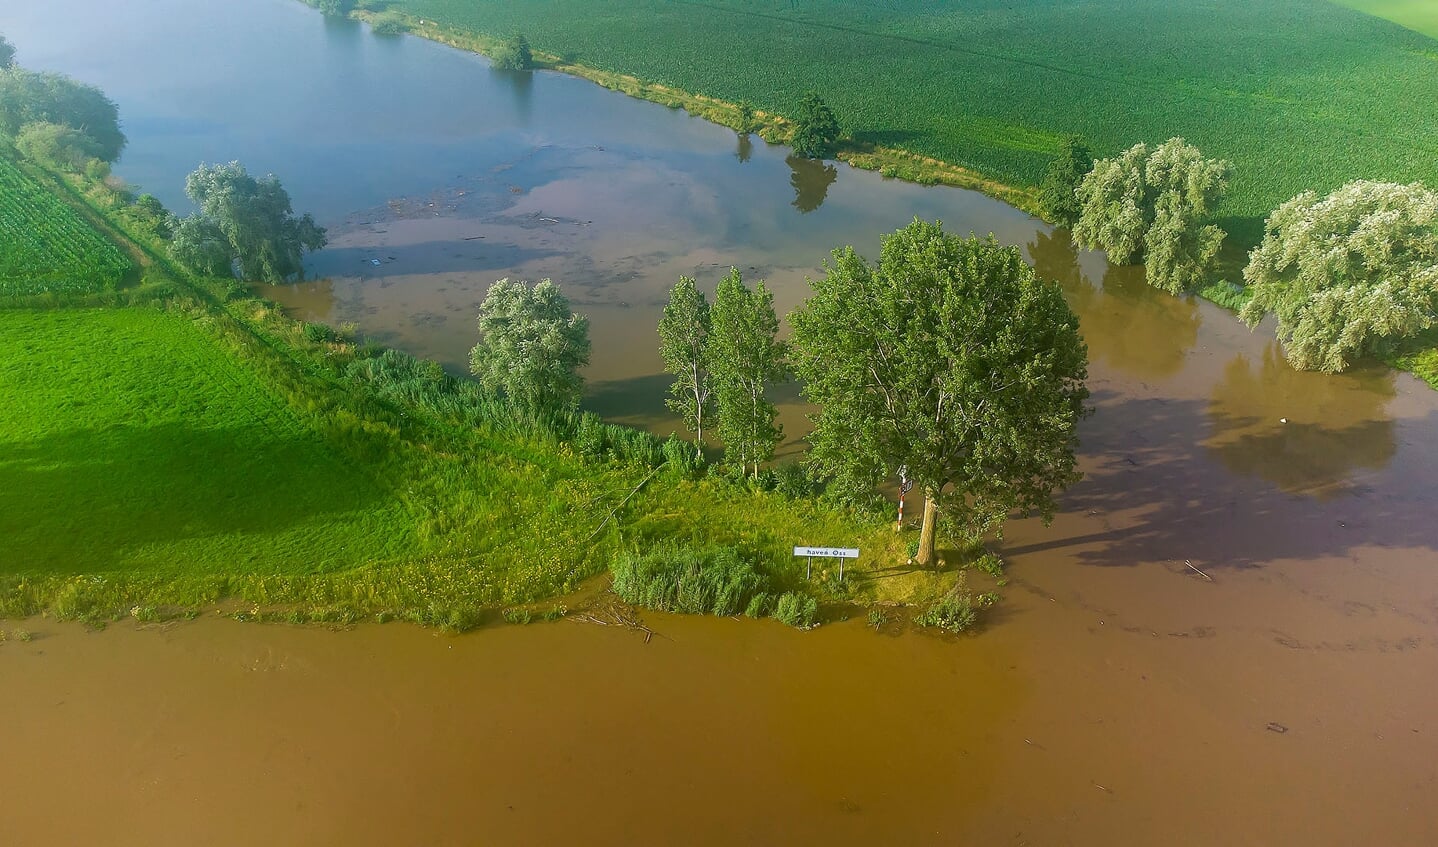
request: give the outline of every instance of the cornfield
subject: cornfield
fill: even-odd
[[[36,182],[5,157],[0,156],[0,297],[43,293],[76,294],[115,288],[132,268],[131,262],[117,247],[87,223],[68,205]]]

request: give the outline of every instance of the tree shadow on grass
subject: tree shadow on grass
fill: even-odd
[[[317,441],[260,427],[197,429],[178,422],[144,428],[128,427],[64,432],[30,442],[0,445],[0,572],[57,574],[111,570],[142,548],[178,544],[175,553],[154,556],[177,569],[193,568],[208,547],[185,543],[229,536],[212,554],[225,566],[253,565],[273,569],[277,563],[257,561],[268,537],[310,523],[323,516],[372,508],[387,498],[367,477],[349,472]],[[290,568],[321,563],[327,539],[310,537],[292,556],[308,560],[278,562]],[[325,537],[324,527],[312,532]]]

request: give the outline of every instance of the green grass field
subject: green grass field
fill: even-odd
[[[1307,188],[1325,191],[1357,177],[1438,183],[1438,110],[1431,108],[1438,82],[1438,41],[1323,0],[1211,0],[1202,4],[1164,0],[934,0],[930,2],[877,3],[854,0],[512,0],[504,3],[467,0],[399,0],[398,7],[417,17],[491,35],[523,31],[538,50],[728,101],[747,100],[763,109],[791,115],[805,90],[815,89],[833,105],[846,132],[857,140],[891,146],[957,163],[1018,186],[1035,184],[1063,133],[1082,132],[1101,154],[1181,134],[1210,154],[1236,162],[1232,196],[1221,210],[1230,229],[1253,239],[1264,216],[1279,203]]]
[[[253,573],[302,573],[345,567],[394,556],[412,543],[412,530],[399,501],[350,466],[276,396],[184,315],[148,308],[0,312],[0,397],[0,560],[5,570],[37,575],[144,571],[153,574],[235,569]]]
[[[73,210],[4,155],[0,153],[0,297],[49,293],[62,294],[86,293],[115,288],[131,270],[132,264],[119,249],[87,223]]]
[[[143,619],[221,603],[288,620],[346,620],[392,617],[467,629],[501,608],[563,594],[605,569],[614,554],[660,543],[738,545],[776,565],[781,583],[799,587],[789,546],[811,540],[862,545],[870,557],[853,585],[857,597],[896,599],[934,592],[934,574],[889,573],[884,581],[866,580],[864,570],[895,565],[906,542],[878,520],[716,479],[686,479],[652,471],[652,462],[613,453],[625,443],[650,444],[645,434],[608,427],[612,443],[597,460],[542,428],[504,417],[468,383],[442,377],[437,369],[409,359],[418,375],[375,375],[351,344],[307,344],[299,327],[255,300],[232,301],[232,311],[217,312],[180,299],[147,306],[0,310],[0,543],[0,618],[45,612],[99,622],[132,612]]]
[[[1438,4],[1430,0],[1333,0],[1340,4],[1372,15],[1390,20],[1402,26],[1438,39]]]

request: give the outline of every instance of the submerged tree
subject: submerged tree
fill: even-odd
[[[946,235],[940,225],[917,220],[883,239],[880,262],[874,267],[849,246],[835,251],[810,300],[791,316],[796,369],[808,398],[818,405],[809,461],[822,475],[876,484],[902,465],[926,498],[918,562],[934,564],[936,520],[941,512],[960,532],[975,537],[998,527],[1015,508],[1052,517],[1054,492],[1079,480],[1074,455],[1077,425],[1085,410],[1087,361],[1076,318],[1057,285],[1038,278],[1017,249],[986,240]]]
[[[487,389],[505,395],[513,404],[530,411],[572,410],[577,408],[583,391],[583,379],[578,370],[589,362],[588,319],[572,312],[569,301],[548,278],[531,287],[526,282],[499,279],[491,286],[479,311],[478,324],[481,338],[470,354],[471,371]]]
[[[840,131],[839,124],[832,110],[814,93],[808,93],[800,103],[798,115],[795,121],[795,129],[792,139],[793,148],[800,157],[821,159],[827,157],[832,153]]]
[[[201,165],[186,178],[186,193],[200,210],[177,224],[171,250],[176,259],[193,270],[214,275],[227,275],[232,264],[237,264],[241,278],[278,283],[303,274],[302,253],[322,248],[326,243],[325,229],[316,224],[309,214],[295,218],[288,194],[274,174],[258,179],[250,176],[238,161],[222,165]],[[223,262],[219,261],[220,252],[225,254]]]
[[[1077,189],[1094,164],[1090,149],[1080,136],[1070,135],[1063,140],[1058,154],[1049,165],[1039,192],[1039,205],[1045,216],[1056,225],[1072,228],[1080,217],[1080,206],[1076,194]]]
[[[681,276],[671,292],[658,327],[665,370],[675,377],[670,389],[671,396],[666,402],[667,407],[682,416],[686,427],[696,435],[696,449],[701,456],[705,424],[710,418],[714,403],[714,385],[709,363],[709,340],[711,332],[710,305],[693,278]]]
[[[495,69],[506,70],[531,70],[534,66],[532,50],[525,36],[521,34],[517,34],[503,44],[492,60],[492,64]]]
[[[1216,258],[1225,234],[1219,227],[1205,223],[1227,190],[1232,165],[1225,161],[1205,159],[1198,149],[1176,137],[1152,149],[1141,142],[1113,159],[1098,160],[1076,190],[1081,215],[1073,230],[1076,241],[1086,248],[1104,249],[1115,263],[1132,264],[1142,258],[1150,284],[1175,294],[1197,286]]]
[[[1278,317],[1277,333],[1289,362],[1298,368],[1337,372],[1346,369],[1354,359],[1380,351],[1386,342],[1411,336],[1438,324],[1438,194],[1418,182],[1407,185],[1356,180],[1323,198],[1310,190],[1281,205],[1267,220],[1265,239],[1252,253],[1244,277],[1253,295],[1239,315],[1252,327],[1271,311]]]
[[[784,345],[776,340],[778,321],[773,305],[773,295],[761,280],[752,290],[745,285],[737,269],[732,269],[719,284],[711,316],[709,363],[714,378],[718,403],[718,430],[729,461],[757,476],[761,464],[772,458],[777,444],[782,437],[782,428],[775,423],[776,409],[765,397],[767,387],[788,377]]]

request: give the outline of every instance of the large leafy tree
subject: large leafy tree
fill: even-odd
[[[1039,204],[1045,216],[1056,225],[1072,228],[1077,222],[1081,213],[1076,190],[1093,166],[1091,150],[1079,135],[1069,135],[1063,141],[1057,156],[1051,161],[1039,191]]]
[[[711,331],[710,305],[693,278],[681,276],[671,292],[658,327],[661,344],[661,353],[666,371],[674,376],[666,406],[683,417],[686,428],[695,433],[697,449],[702,453],[705,422],[711,419],[714,406],[714,385],[709,363],[709,339]]]
[[[571,311],[570,304],[554,283],[546,279],[531,287],[525,282],[505,279],[493,283],[479,311],[478,325],[481,338],[470,354],[471,370],[489,390],[504,394],[513,404],[531,411],[573,410],[577,408],[583,391],[583,378],[577,371],[589,362],[588,319]]]
[[[10,68],[14,65],[15,47],[0,33],[0,70],[5,70]]]
[[[532,50],[528,41],[524,35],[517,34],[506,41],[495,54],[492,60],[492,66],[497,69],[504,70],[528,70],[534,67]]]
[[[917,220],[883,239],[879,264],[871,265],[850,246],[835,251],[810,300],[791,316],[795,365],[806,396],[821,408],[813,420],[810,461],[824,475],[876,484],[902,465],[926,497],[918,560],[925,565],[935,562],[935,528],[941,512],[960,533],[975,536],[996,528],[1015,509],[1053,515],[1053,492],[1079,480],[1073,450],[1087,394],[1087,360],[1077,321],[1056,284],[1039,279],[1016,247],[943,233],[941,225]]]
[[[718,285],[711,315],[712,324],[709,339],[709,364],[714,376],[718,405],[718,431],[729,461],[757,476],[761,464],[772,458],[777,444],[782,437],[782,427],[776,424],[776,409],[766,397],[767,386],[788,378],[785,345],[776,340],[778,321],[773,305],[773,295],[761,280],[752,290],[745,285],[737,269],[732,269]]]
[[[202,164],[186,178],[186,193],[200,210],[177,225],[172,255],[195,271],[216,274],[227,273],[233,262],[243,278],[278,283],[303,274],[302,253],[322,248],[326,243],[325,231],[308,215],[295,217],[288,194],[274,174],[257,179],[249,175],[239,162],[211,166]],[[220,265],[215,261],[217,234],[228,247],[227,261]]]
[[[837,119],[830,107],[814,93],[808,93],[801,102],[795,124],[795,129],[791,143],[796,153],[801,157],[820,159],[824,158],[832,153],[840,131]]]
[[[1205,159],[1199,150],[1178,137],[1152,148],[1142,142],[1114,158],[1098,160],[1076,190],[1080,216],[1072,231],[1076,241],[1084,247],[1103,249],[1118,264],[1132,264],[1142,258],[1150,284],[1175,294],[1199,285],[1216,258],[1225,235],[1220,228],[1206,222],[1226,192],[1232,168],[1227,161]]]
[[[77,82],[61,74],[32,72],[14,66],[7,70],[0,70],[0,133],[14,139],[26,124],[45,123],[64,125],[83,133],[93,145],[96,157],[113,163],[119,156],[127,140],[119,128],[118,108],[99,88]]]
[[[1342,372],[1355,358],[1379,351],[1386,342],[1418,333],[1438,324],[1438,194],[1419,183],[1405,185],[1357,180],[1322,198],[1307,191],[1278,207],[1267,220],[1265,238],[1253,252],[1243,275],[1253,295],[1239,315],[1252,326],[1272,311],[1278,318],[1277,333],[1289,362],[1298,368]]]

